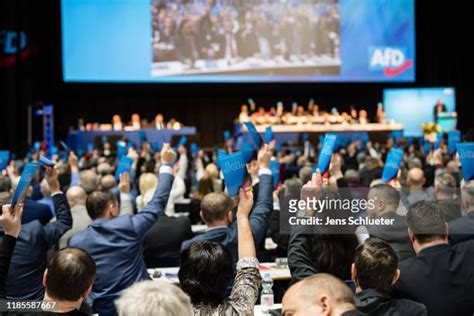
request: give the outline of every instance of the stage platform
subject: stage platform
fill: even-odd
[[[294,144],[300,141],[303,133],[307,133],[311,142],[318,142],[317,138],[329,132],[334,133],[346,133],[367,132],[369,135],[369,139],[373,141],[386,141],[390,133],[394,131],[401,131],[405,128],[402,124],[396,123],[391,124],[375,123],[371,123],[367,124],[333,124],[329,125],[319,124],[302,124],[290,125],[278,124],[264,125],[266,124],[256,126],[257,131],[263,135],[267,126],[271,126],[275,139],[277,143],[290,143]]]
[[[144,129],[132,131],[73,131],[68,134],[67,142],[72,149],[86,151],[88,144],[93,144],[96,146],[102,145],[102,137],[106,136],[108,141],[114,149],[116,141],[125,138],[136,144],[140,144],[140,139],[145,135],[148,142],[161,144],[165,142],[171,143],[175,135],[178,137],[185,135],[190,136],[196,135],[196,127],[184,127],[178,130],[164,129],[166,130]]]

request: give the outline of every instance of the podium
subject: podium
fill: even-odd
[[[441,128],[442,133],[443,132],[447,132],[453,130],[455,130],[457,125],[457,113],[455,112],[439,112],[438,115],[437,122]]]

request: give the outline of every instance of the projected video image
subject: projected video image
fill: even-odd
[[[274,0],[257,0],[253,1],[235,0],[151,0],[152,50],[151,77],[207,75],[279,75],[290,76],[339,75],[341,62],[339,54],[340,32],[340,16],[338,0],[323,1],[311,0],[288,1]]]

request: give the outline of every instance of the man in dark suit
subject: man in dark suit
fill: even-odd
[[[86,229],[73,236],[69,242],[70,246],[84,249],[92,256],[97,266],[97,276],[88,299],[97,313],[107,315],[115,314],[114,301],[121,291],[138,281],[150,279],[143,258],[143,238],[156,221],[158,216],[163,212],[166,206],[174,177],[171,165],[176,160],[176,155],[170,148],[169,144],[164,144],[161,154],[162,159],[158,186],[151,201],[141,212],[133,216],[128,215],[118,216],[117,202],[112,193],[108,192],[95,191],[88,196],[86,203],[86,207],[89,215],[93,221]]]
[[[43,299],[44,293],[44,288],[42,282],[47,263],[47,251],[57,243],[63,234],[72,227],[72,218],[67,200],[64,194],[59,190],[58,173],[56,169],[48,168],[45,176],[51,191],[52,198],[57,216],[56,221],[43,225],[39,220],[35,220],[23,225],[15,247],[9,272],[6,281],[6,299],[39,300]],[[4,232],[0,232],[2,238]]]
[[[237,225],[233,218],[232,210],[234,204],[231,198],[222,193],[210,193],[204,197],[201,203],[201,210],[200,215],[202,219],[206,224],[208,228],[206,232],[182,243],[182,250],[190,246],[192,243],[204,241],[215,241],[229,247],[235,259],[237,257]],[[258,157],[259,173],[258,196],[249,219],[252,227],[255,244],[258,246],[265,236],[268,219],[273,208],[272,191],[273,193],[272,175],[269,166],[272,155],[272,149],[266,145],[260,151]]]
[[[470,181],[468,182],[462,181],[461,186],[461,198],[464,209],[466,213],[465,215],[454,220],[449,223],[449,240],[452,245],[469,240],[474,240],[474,181]]]
[[[439,113],[448,111],[446,106],[443,102],[442,99],[438,99],[436,104],[433,109],[434,121],[436,124],[438,121],[438,117]]]
[[[381,184],[371,187],[367,199],[375,201],[374,209],[368,209],[368,216],[371,218],[393,219],[393,225],[370,225],[366,227],[370,237],[378,238],[388,243],[395,251],[400,261],[401,261],[414,256],[415,254],[408,235],[408,228],[406,220],[406,217],[398,215],[396,212],[400,201],[399,193],[392,186],[385,184]]]
[[[397,255],[392,247],[387,243],[379,239],[373,238],[369,238],[361,245],[356,250],[352,267],[352,278],[355,282],[357,287],[355,296],[357,309],[369,315],[375,315],[379,316],[400,314],[400,315],[423,316],[427,315],[426,307],[422,304],[406,299],[395,299],[390,296],[390,286],[398,281],[400,274],[398,267],[398,260]]]
[[[474,286],[474,241],[469,241],[452,246],[448,245],[448,236],[447,225],[442,212],[437,204],[432,202],[421,201],[413,204],[407,214],[407,221],[409,228],[409,235],[417,256],[406,260],[400,263],[400,279],[392,288],[395,297],[411,299],[425,305],[430,316],[454,315],[459,316],[472,316],[474,312],[473,290]]]
[[[193,233],[191,229],[191,223],[188,217],[174,217],[161,214],[156,222],[146,234],[144,240],[144,258],[147,268],[166,267],[173,267],[179,265],[179,260],[181,245],[182,242],[193,237]]]
[[[35,201],[28,197],[25,197],[24,208],[22,219],[22,223],[25,224],[37,220],[43,225],[45,225],[51,220],[53,216],[49,207],[45,204],[39,203]]]

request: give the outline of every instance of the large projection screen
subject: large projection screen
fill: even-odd
[[[326,81],[357,82],[388,81],[409,82],[415,80],[415,45],[414,0],[207,0],[61,0],[63,77],[66,82],[250,82],[303,82]]]

